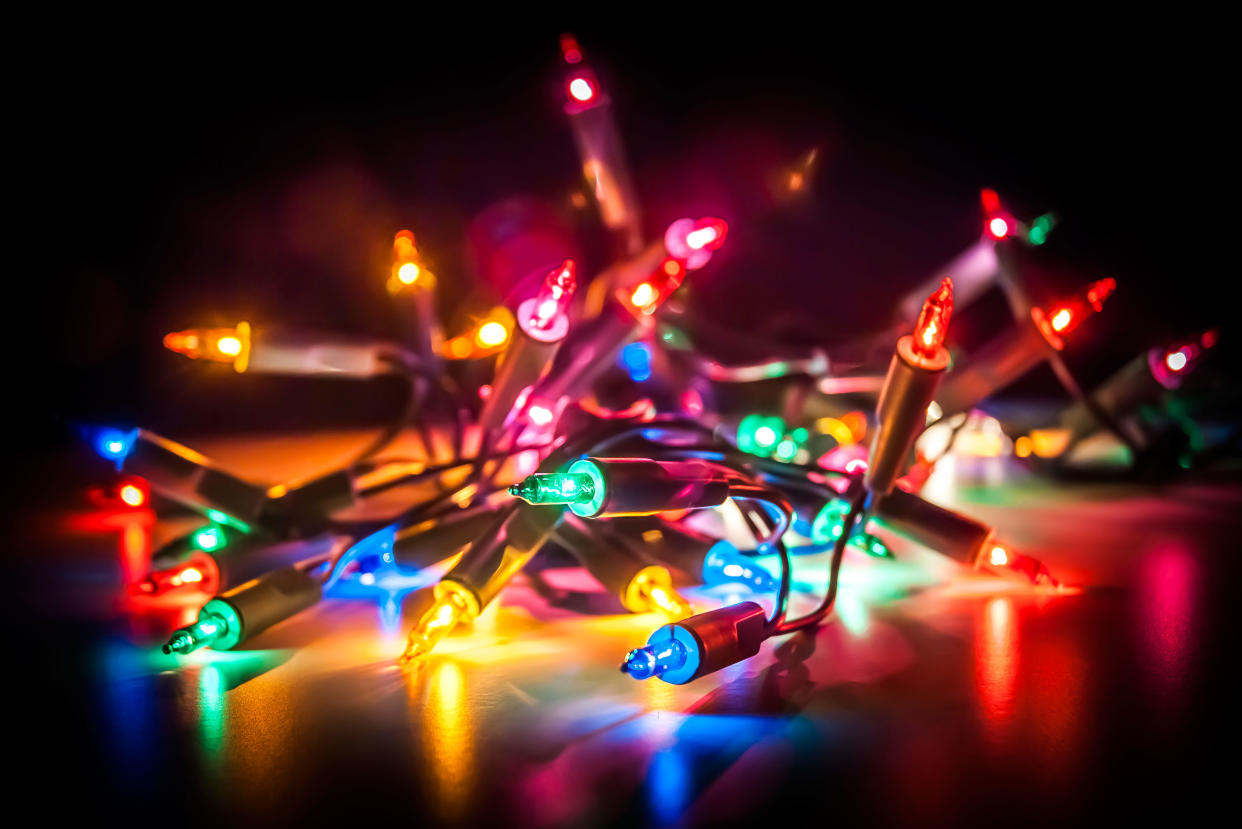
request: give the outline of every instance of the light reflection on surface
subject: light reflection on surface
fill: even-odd
[[[464,814],[473,789],[475,767],[473,726],[468,702],[466,677],[460,665],[452,659],[438,659],[428,665],[425,687],[425,710],[423,714],[427,726],[422,733],[427,755],[427,763],[435,784],[433,795],[440,816],[446,819],[460,818]]]
[[[225,734],[225,720],[227,713],[227,703],[224,674],[215,664],[203,664],[199,672],[199,728],[200,746],[204,768],[214,776],[222,772],[222,751]]]
[[[133,584],[145,576],[150,564],[151,552],[151,522],[140,517],[136,517],[124,522],[120,532],[120,552],[123,584]]]
[[[1149,668],[1144,672],[1156,707],[1163,713],[1180,714],[1186,706],[1186,684],[1190,674],[1197,637],[1197,603],[1200,590],[1198,563],[1188,549],[1174,545],[1166,545],[1144,559],[1138,571],[1134,609],[1138,616],[1140,659]]]
[[[977,695],[983,718],[984,733],[988,743],[994,747],[1004,745],[1011,737],[1015,705],[1015,695],[1018,664],[1018,635],[1013,600],[1007,597],[994,597],[985,603],[977,623],[975,649],[975,679]]]

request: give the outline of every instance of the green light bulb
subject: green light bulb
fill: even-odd
[[[812,524],[811,537],[816,544],[825,544],[836,540],[842,533],[844,520],[850,508],[840,500],[834,500],[827,503],[817,515]]]
[[[771,455],[786,433],[786,425],[780,417],[754,414],[745,417],[739,422],[737,437],[738,448],[745,452],[762,456]]]
[[[205,552],[211,552],[224,546],[227,540],[224,533],[220,527],[213,525],[209,525],[196,531],[193,536],[193,546]]]
[[[1039,216],[1033,221],[1027,235],[1028,240],[1030,244],[1038,246],[1044,244],[1055,224],[1055,217],[1050,213]]]
[[[240,617],[233,607],[220,599],[211,599],[200,611],[196,622],[188,626],[175,630],[162,648],[164,653],[187,654],[204,647],[211,647],[217,650],[233,648],[241,641],[243,625]]]
[[[778,460],[784,462],[792,462],[798,453],[798,446],[796,442],[789,438],[785,438],[778,443],[773,453],[773,457]]]
[[[581,504],[590,503],[596,495],[596,486],[592,476],[584,473],[568,472],[564,473],[535,473],[508,488],[509,493],[531,504],[539,505],[560,504]]]
[[[884,543],[875,537],[865,532],[857,532],[851,537],[850,542],[853,546],[870,556],[880,558],[889,558],[892,556],[891,552]]]
[[[174,631],[169,640],[163,647],[164,653],[174,653],[187,654],[202,647],[209,646],[224,636],[228,634],[228,625],[224,619],[213,614],[203,614],[194,624]]]

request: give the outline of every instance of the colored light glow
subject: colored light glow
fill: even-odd
[[[168,333],[162,341],[166,349],[193,359],[202,359],[218,362],[232,363],[235,371],[244,372],[248,364],[251,345],[251,328],[249,323],[242,321],[232,328],[197,329]]]
[[[236,357],[241,351],[242,345],[241,341],[235,336],[227,336],[219,339],[216,344],[217,350],[223,355],[230,357]]]
[[[996,190],[989,188],[985,188],[980,191],[980,199],[984,213],[988,215],[992,215],[1000,212],[1001,208],[1000,198]]]
[[[576,288],[575,263],[567,258],[560,267],[549,272],[545,277],[535,298],[528,324],[538,331],[547,332],[555,328],[557,321],[567,313],[568,307]]]
[[[652,375],[652,351],[650,346],[643,342],[633,342],[623,348],[618,357],[618,365],[625,370],[633,382],[640,383],[650,379]]]
[[[190,625],[176,630],[162,648],[164,653],[187,654],[204,647],[211,647],[216,645],[227,646],[231,643],[235,644],[240,637],[240,620],[235,617],[229,618],[233,613],[227,610],[228,606],[217,600],[212,600],[200,611],[197,621]],[[219,613],[213,611],[217,608],[226,611]],[[232,629],[235,624],[237,629]]]
[[[460,622],[473,620],[478,614],[477,601],[465,588],[453,582],[443,581],[437,584],[435,601],[409,633],[406,645],[399,662],[408,663],[430,653]]]
[[[672,620],[679,620],[692,614],[693,610],[689,602],[673,588],[671,576],[667,568],[655,564],[639,571],[625,589],[626,607],[636,612],[659,611]]]
[[[635,306],[641,308],[648,305],[656,299],[657,293],[655,289],[647,282],[643,282],[636,287],[631,295],[631,303]]]
[[[1020,436],[1015,441],[1014,446],[1015,456],[1022,458],[1028,457],[1032,454],[1033,448],[1033,440],[1028,436]]]
[[[813,521],[811,531],[811,539],[818,544],[826,544],[835,541],[843,531],[843,525],[849,509],[848,505],[838,500],[833,500],[825,504]]]
[[[679,288],[686,274],[686,268],[678,259],[666,258],[647,278],[632,288],[618,288],[618,295],[633,311],[646,315],[654,314],[666,298]]]
[[[519,498],[530,504],[542,505],[557,504],[589,503],[596,495],[595,481],[589,474],[568,473],[536,473],[509,487],[509,494]]]
[[[201,583],[204,579],[203,573],[196,568],[191,567],[183,570],[174,578],[176,584],[180,585]]]
[[[1189,360],[1188,350],[1184,348],[1167,354],[1165,361],[1166,366],[1173,372],[1179,372],[1185,368]]]
[[[1003,566],[1007,565],[1009,561],[1009,557],[1005,548],[1001,546],[994,546],[991,550],[989,556],[989,563],[994,566]]]
[[[547,426],[552,422],[555,416],[552,410],[547,407],[540,404],[533,404],[526,410],[526,416],[531,423],[537,426]]]
[[[773,452],[773,457],[778,460],[784,462],[791,462],[796,458],[798,451],[798,446],[797,442],[790,438],[786,438],[778,442]]]
[[[1036,218],[1028,231],[1027,239],[1030,244],[1037,246],[1044,244],[1055,224],[1055,217],[1050,213],[1046,213]]]
[[[688,270],[696,270],[704,266],[711,259],[712,253],[724,243],[728,229],[727,223],[720,219],[708,217],[700,220],[682,219],[673,222],[666,231],[664,241],[668,255],[679,262]]]
[[[978,624],[975,648],[975,674],[976,690],[983,715],[989,741],[999,745],[1008,742],[1015,711],[1018,664],[1018,634],[1013,603],[1011,599],[1004,597],[993,597],[984,605]]]
[[[417,280],[421,270],[418,265],[412,262],[407,262],[398,266],[397,275],[398,281],[406,285],[413,285]]]
[[[201,550],[209,552],[220,548],[224,546],[226,542],[225,536],[221,528],[213,525],[199,529],[194,534],[192,542],[195,547]]]
[[[429,290],[434,287],[434,276],[422,262],[416,246],[414,234],[408,230],[402,230],[395,233],[392,251],[392,262],[388,287],[390,293],[396,293],[404,286],[418,285]]]
[[[489,321],[480,326],[476,334],[476,339],[479,345],[488,348],[493,348],[501,345],[508,339],[509,333],[507,329],[502,323],[495,321]]]
[[[565,33],[561,35],[559,40],[563,58],[567,63],[574,64],[580,63],[583,57],[581,49],[574,35],[570,33]]]
[[[95,437],[95,446],[97,453],[106,459],[114,461],[118,470],[123,464],[124,460],[131,450],[138,436],[138,430],[136,429],[125,432],[115,429],[101,429]]]
[[[752,591],[766,593],[775,592],[779,587],[779,580],[753,559],[744,555],[728,542],[722,540],[712,547],[704,561],[702,575],[705,584],[709,586],[728,584],[743,585]]]
[[[1110,277],[1093,283],[1080,295],[1068,301],[1054,306],[1052,311],[1046,312],[1039,308],[1033,308],[1031,314],[1033,320],[1049,344],[1056,350],[1061,350],[1064,346],[1063,335],[1068,335],[1078,328],[1090,314],[1101,311],[1104,301],[1115,291],[1116,281]]]
[[[995,239],[1000,240],[1005,239],[1009,232],[1009,224],[1003,217],[994,217],[989,220],[988,225],[988,232]]]
[[[576,100],[583,103],[589,102],[595,97],[596,91],[594,86],[588,79],[581,77],[576,77],[570,81],[568,87],[570,95]]]
[[[708,227],[695,230],[687,234],[685,238],[686,245],[693,250],[699,250],[717,241],[721,234],[713,227]]]
[[[159,595],[187,586],[201,587],[207,593],[214,592],[219,576],[218,568],[214,560],[201,553],[193,553],[186,562],[175,567],[152,571],[140,581],[130,586],[129,590],[131,594]]]
[[[737,447],[747,453],[763,456],[769,456],[786,433],[786,425],[780,417],[753,414],[745,416],[739,423],[737,434]]]
[[[854,444],[856,440],[851,429],[843,420],[832,417],[824,417],[816,420],[815,427],[818,432],[830,435],[840,446],[848,446]]]
[[[868,463],[865,459],[855,458],[847,462],[844,469],[847,473],[854,474],[860,474],[866,472],[869,467]]]
[[[1070,430],[1055,428],[1034,430],[1030,433],[1031,447],[1033,452],[1037,457],[1046,458],[1056,457],[1063,453],[1068,447],[1071,435]]]
[[[475,759],[472,696],[468,693],[467,675],[459,663],[450,658],[437,661],[428,667],[429,673],[425,683],[411,682],[411,710],[425,711],[429,727],[423,730],[422,739],[426,753],[425,767],[430,771],[435,785],[431,786],[432,804],[437,823],[464,824],[473,799],[473,782],[476,774]],[[415,699],[413,692],[420,688],[426,690],[424,699]]]
[[[951,277],[945,276],[937,290],[930,295],[923,305],[913,331],[913,349],[916,355],[928,359],[936,358],[943,346],[951,317],[953,305],[953,285]]]
[[[649,645],[631,650],[626,657],[621,669],[637,681],[660,676],[669,671],[677,669],[685,665],[689,655],[685,647],[675,639],[663,640],[658,646]]]
[[[137,485],[132,483],[128,483],[121,486],[118,492],[119,499],[128,506],[135,507],[142,506],[146,501],[147,497],[147,493],[144,489]]]

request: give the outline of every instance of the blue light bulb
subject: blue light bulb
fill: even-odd
[[[352,564],[356,564],[361,573],[373,575],[368,581],[374,584],[376,571],[395,568],[393,549],[397,528],[395,523],[359,540],[344,552],[337,561],[324,584],[325,593],[340,581],[347,568]]]
[[[640,383],[649,379],[652,375],[652,351],[650,346],[643,342],[632,342],[624,347],[618,357],[618,365],[626,371],[633,382]]]
[[[641,680],[660,676],[669,671],[673,671],[685,665],[688,657],[688,652],[681,642],[674,639],[667,639],[657,644],[650,644],[630,651],[621,667],[622,672],[629,674],[633,679]]]
[[[779,580],[752,559],[742,554],[728,541],[719,541],[711,548],[704,560],[703,569],[703,580],[709,587],[725,584],[741,584],[756,592],[775,592],[779,587]]]
[[[131,450],[138,435],[138,428],[127,431],[113,428],[103,428],[96,433],[94,443],[96,450],[101,457],[115,462],[116,468],[120,470],[126,457]]]

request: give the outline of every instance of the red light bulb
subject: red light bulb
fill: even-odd
[[[953,309],[953,287],[951,278],[947,276],[942,279],[940,286],[924,303],[914,327],[912,349],[917,356],[927,359],[934,359],[943,345]]]
[[[564,316],[576,287],[575,262],[567,259],[556,269],[547,274],[537,294],[527,323],[537,330],[545,332],[554,328],[558,318]]]
[[[595,97],[596,93],[595,85],[585,77],[577,76],[570,80],[567,87],[570,96],[576,101],[580,103],[588,103]]]
[[[668,296],[678,288],[684,279],[686,271],[685,267],[675,259],[668,258],[650,275],[631,289],[622,288],[618,293],[622,300],[636,313],[646,315],[654,313]]]
[[[665,234],[665,246],[669,256],[677,260],[688,270],[696,270],[704,266],[710,260],[712,253],[722,245],[726,237],[728,229],[727,223],[717,218],[705,218],[697,221],[689,219],[681,219],[671,224]]]
[[[980,198],[984,214],[990,216],[1001,212],[1001,205],[999,196],[996,190],[989,188],[985,188],[980,191]]]
[[[572,34],[567,33],[560,36],[560,45],[563,57],[566,62],[570,64],[576,64],[580,63],[583,57],[582,52],[576,39]]]
[[[981,204],[985,218],[984,227],[985,232],[993,239],[999,241],[1006,239],[1014,227],[1014,222],[1004,209],[996,191],[992,189],[983,189],[980,194]]]
[[[1079,327],[1083,320],[1102,309],[1104,302],[1116,288],[1116,279],[1106,278],[1091,284],[1081,295],[1052,307],[1049,311],[1045,312],[1039,308],[1032,309],[1032,317],[1051,346],[1060,351],[1064,346],[1063,336],[1070,334]]]
[[[150,572],[144,580],[130,586],[130,594],[155,596],[184,588],[192,588],[208,594],[213,594],[219,585],[219,568],[213,559],[202,553],[195,553],[184,562],[174,567]]]
[[[130,507],[136,508],[141,506],[147,501],[147,493],[145,489],[133,483],[125,483],[118,489],[118,498],[125,504]]]

